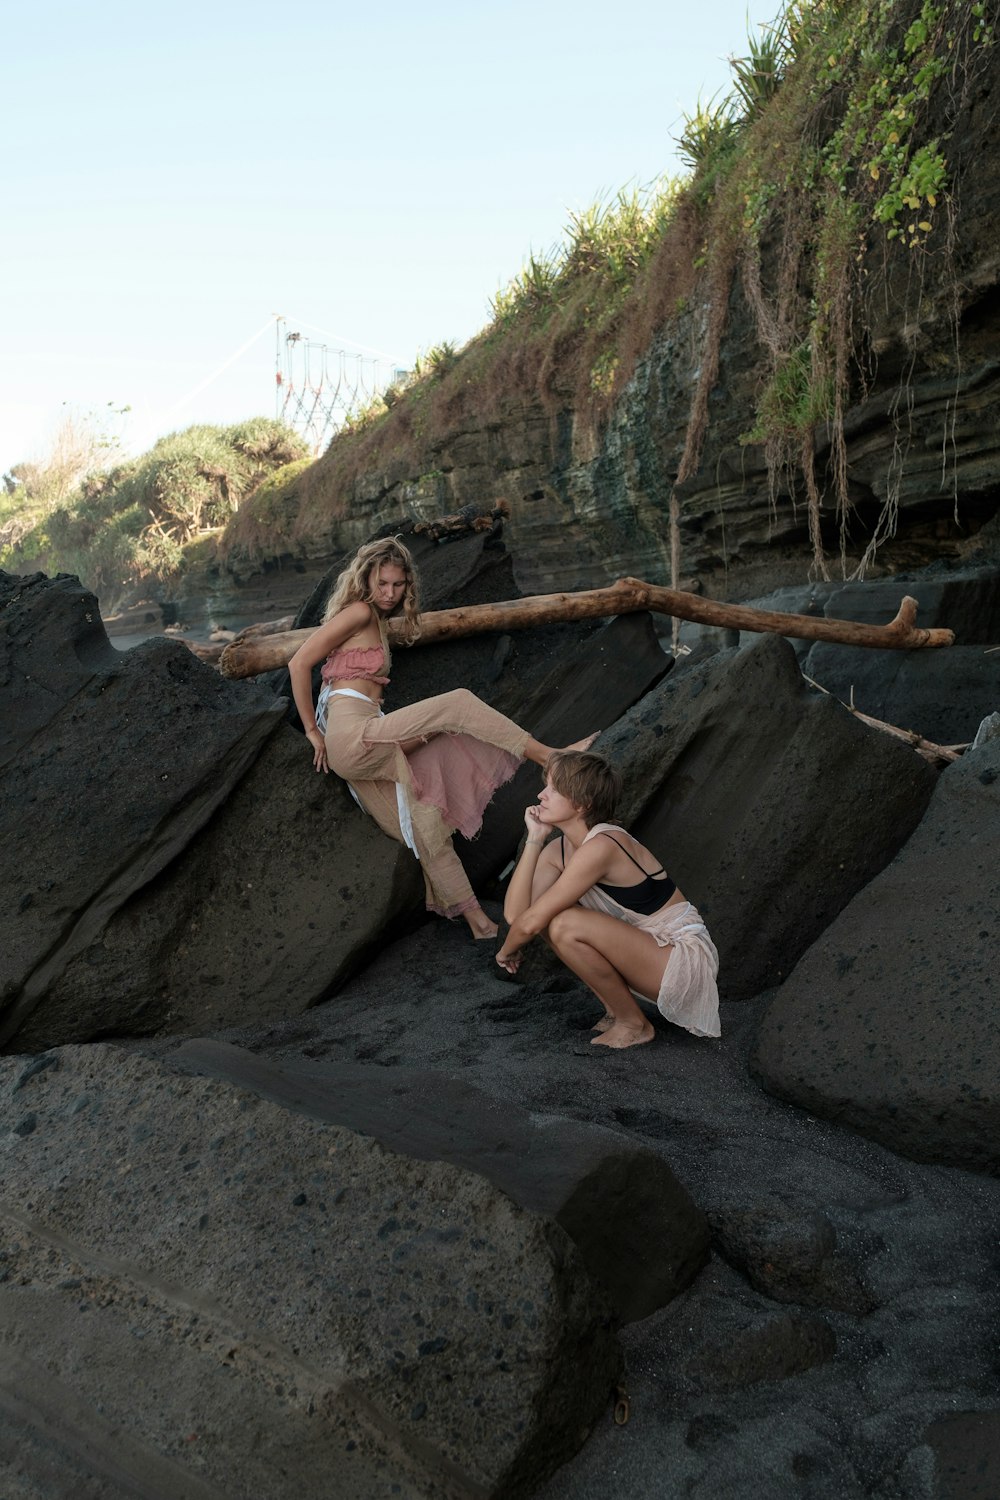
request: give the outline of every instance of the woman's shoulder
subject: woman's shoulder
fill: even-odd
[[[351,640],[356,636],[365,632],[369,626],[375,622],[374,612],[366,601],[354,601],[346,605],[326,622],[327,627],[333,626],[341,641]]]
[[[371,617],[368,605],[360,601],[349,604],[318,626],[301,649],[307,651],[312,661],[321,660],[366,632]]]
[[[374,620],[375,616],[372,606],[366,600],[356,600],[347,604],[331,618],[345,624],[350,623],[362,626]]]
[[[624,826],[610,823],[601,823],[593,826],[589,831],[584,842],[593,839],[595,845],[602,846],[607,850],[609,857],[613,857],[612,845],[623,851],[631,858],[646,856],[655,859],[651,851]],[[597,834],[607,835],[603,838],[593,838]]]
[[[599,834],[607,834],[612,837],[622,834],[635,841],[632,835],[621,825],[605,822],[593,825],[585,836],[584,844]]]
[[[598,872],[613,858],[615,853],[611,841],[594,836],[604,832],[619,833],[624,832],[617,825],[602,823],[590,828],[573,852],[571,857],[578,867],[591,869]],[[559,840],[555,840],[556,848]]]

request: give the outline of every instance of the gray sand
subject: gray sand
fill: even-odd
[[[586,1120],[617,1129],[661,1154],[709,1216],[732,1261],[718,1252],[689,1291],[654,1316],[622,1330],[631,1417],[619,1427],[609,1411],[577,1456],[540,1490],[540,1500],[628,1500],[640,1496],[830,1500],[847,1495],[922,1500],[937,1495],[932,1449],[923,1440],[929,1423],[949,1413],[990,1410],[996,1401],[997,1229],[1000,1222],[1000,1184],[988,1177],[904,1160],[872,1142],[765,1096],[747,1072],[747,1055],[766,997],[723,1006],[721,1042],[698,1040],[658,1019],[654,1043],[619,1053],[589,1045],[589,1028],[599,1008],[545,949],[534,945],[515,984],[498,978],[490,944],[474,945],[463,924],[432,920],[393,944],[332,1000],[291,1023],[226,1031],[225,1039],[277,1059],[361,1061],[372,1066],[374,1086],[391,1087],[393,1066],[426,1067],[538,1112]],[[739,1244],[757,1244],[754,1286]],[[143,1048],[167,1054],[174,1043]]]

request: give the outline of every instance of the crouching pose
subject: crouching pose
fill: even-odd
[[[655,1030],[633,997],[654,1003],[666,1019],[703,1038],[720,1036],[717,984],[718,955],[699,914],[644,846],[613,820],[622,789],[617,771],[593,752],[555,751],[545,763],[546,783],[536,805],[526,809],[527,841],[507,891],[504,914],[511,928],[495,959],[508,972],[516,972],[525,943],[543,934],[562,961],[588,985],[605,1007],[593,1043],[621,1049],[650,1041]]]

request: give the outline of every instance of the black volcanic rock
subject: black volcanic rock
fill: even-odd
[[[519,1208],[481,1176],[442,1162],[413,1161],[345,1129],[311,1120],[221,1082],[173,1073],[153,1062],[101,1045],[61,1050],[56,1064],[24,1080],[20,1059],[0,1059],[0,1135],[32,1109],[38,1129],[5,1154],[5,1232],[0,1290],[0,1421],[0,1483],[11,1444],[46,1496],[336,1496],[372,1500],[380,1496],[526,1496],[577,1448],[606,1404],[622,1362],[607,1307],[566,1234],[552,1221]]]
[[[237,1021],[295,1015],[323,999],[365,960],[387,929],[418,904],[423,888],[417,863],[406,849],[391,840],[354,804],[343,781],[315,773],[304,737],[282,725],[208,824],[164,870],[115,911],[47,989],[43,1000],[9,1040],[21,1052],[100,1036],[197,1032]]]
[[[829,644],[815,645],[807,655],[802,671],[837,697],[866,714],[903,729],[910,730],[935,743],[947,746],[970,743],[981,721],[1000,706],[1000,650],[991,651],[982,645],[954,646],[944,650],[929,649],[884,653]]]
[[[720,992],[727,998],[747,998],[780,980],[851,898],[890,860],[915,827],[936,785],[936,773],[907,745],[860,723],[830,698],[809,689],[801,677],[790,645],[780,638],[766,635],[744,650],[723,652],[672,674],[597,741],[596,749],[613,759],[625,776],[624,822],[659,856],[686,896],[701,910],[720,953]]]
[[[14,1036],[72,959],[100,935],[110,916],[183,850],[241,779],[281,720],[282,708],[253,686],[226,682],[183,647],[163,640],[146,642],[128,654],[117,654],[106,639],[95,598],[73,578],[13,580],[6,575],[0,605],[0,676],[5,708],[0,744],[4,791],[0,812],[0,844],[4,852],[0,906],[3,913],[0,986],[0,1040]]]
[[[375,1069],[355,1062],[298,1059],[275,1062],[224,1042],[198,1038],[160,1055],[168,1067],[222,1079],[303,1114],[370,1135],[394,1151],[419,1159],[445,1161],[481,1174],[524,1208],[554,1219],[573,1239],[591,1276],[604,1287],[620,1322],[646,1317],[689,1285],[707,1258],[708,1226],[704,1216],[663,1160],[647,1149],[631,1149],[620,1134],[569,1119],[549,1116],[540,1119],[440,1071],[387,1067]]]
[[[760,1028],[753,1059],[756,1075],[769,1091],[866,1134],[914,1158],[995,1173],[1000,1171],[1000,1016],[996,1005],[1000,962],[1000,737],[993,735],[945,770],[922,822],[898,855],[845,909],[803,958],[775,997]]]

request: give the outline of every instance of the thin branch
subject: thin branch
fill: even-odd
[[[811,686],[834,699],[850,713],[864,723],[908,743],[924,758],[933,763],[939,761],[951,763],[961,758],[961,754],[969,748],[968,743],[954,746],[943,746],[928,740],[914,731],[906,730],[875,718],[862,712],[854,706],[852,685],[849,703],[845,703],[820,684],[803,673],[804,680]]]

